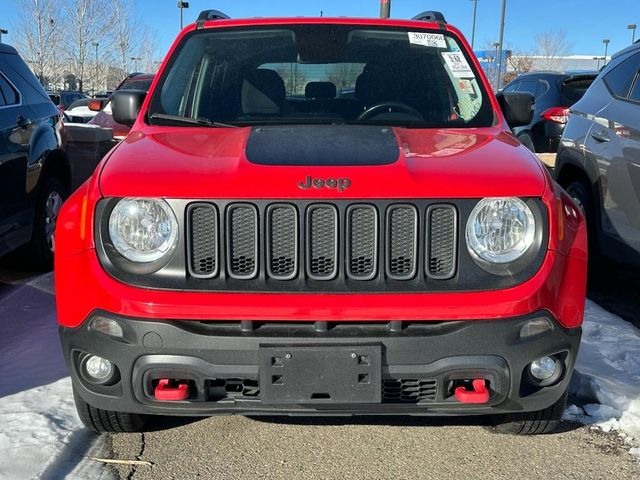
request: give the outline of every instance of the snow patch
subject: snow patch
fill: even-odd
[[[582,340],[571,390],[574,397],[585,402],[582,408],[571,404],[565,412],[565,418],[600,427],[603,431],[619,430],[627,442],[631,444],[640,443],[640,331],[631,324],[612,314],[588,299],[586,305]]]

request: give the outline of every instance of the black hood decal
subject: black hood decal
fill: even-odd
[[[396,162],[399,157],[399,146],[392,128],[375,126],[327,125],[301,125],[299,126],[280,126],[254,127],[249,136],[246,148],[246,156],[250,162],[262,165],[318,166],[367,166],[386,165]]]

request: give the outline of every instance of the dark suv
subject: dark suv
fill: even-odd
[[[533,120],[527,125],[515,128],[514,132],[520,141],[531,150],[539,153],[556,152],[569,114],[569,107],[581,98],[596,77],[596,73],[580,73],[573,74],[554,72],[534,72],[524,74],[515,79],[504,88],[504,92],[527,92],[533,94],[536,100]]]
[[[62,111],[64,111],[72,104],[78,100],[88,98],[87,95],[77,91],[60,91],[58,92],[48,92],[49,97],[54,104]]]
[[[559,148],[555,171],[556,179],[583,208],[586,214],[590,233],[590,250],[606,257],[634,267],[640,267],[640,167],[640,42],[614,55],[612,61],[602,72],[582,99],[574,105]]]
[[[14,48],[0,43],[0,256],[29,242],[31,251],[29,257],[36,265],[47,268],[52,266],[54,245],[54,231],[57,215],[69,191],[70,177],[69,162],[62,149],[62,125],[59,111]]]

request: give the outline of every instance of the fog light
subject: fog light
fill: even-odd
[[[93,319],[91,325],[91,329],[98,332],[114,337],[119,338],[123,338],[123,330],[120,324],[116,321],[112,319],[103,317],[97,317]]]
[[[557,375],[558,366],[556,361],[550,357],[546,356],[532,362],[529,368],[532,377],[540,381],[548,380]]]
[[[114,367],[111,361],[95,355],[88,355],[84,363],[84,367],[85,371],[89,377],[97,382],[103,382],[109,379],[112,375],[114,371]]]

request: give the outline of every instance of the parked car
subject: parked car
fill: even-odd
[[[520,141],[532,151],[540,153],[551,152],[556,152],[569,114],[570,107],[582,97],[596,77],[598,73],[569,73],[547,72],[532,72],[521,75],[506,86],[503,92],[527,92],[533,94],[536,100],[533,120],[527,125],[514,128],[514,132]]]
[[[39,267],[52,268],[55,243],[54,230],[60,209],[70,190],[70,168],[68,159],[63,149],[61,114],[14,48],[0,42],[0,256],[27,244],[30,253],[27,257]]]
[[[438,12],[426,12],[412,19],[293,18],[232,20],[218,11],[205,11],[178,38],[151,92],[119,90],[110,99],[115,120],[132,128],[127,138],[112,149],[97,172],[69,199],[60,216],[56,260],[56,296],[62,348],[70,369],[77,409],[84,424],[96,431],[132,431],[144,429],[145,415],[286,414],[342,414],[493,415],[500,431],[521,434],[552,432],[562,415],[580,341],[586,285],[586,226],[580,210],[531,153],[513,137],[510,127],[530,123],[534,96],[516,91],[496,96],[462,34]],[[354,88],[354,98],[337,98],[336,82]],[[335,80],[335,71],[361,72]]]
[[[89,123],[113,129],[113,135],[115,140],[121,140],[125,138],[130,130],[129,126],[118,123],[113,119],[111,101],[106,103]],[[124,80],[120,84],[116,89],[116,91],[125,89],[128,90],[148,91],[154,78],[153,74],[135,73],[130,75]]]
[[[87,123],[96,116],[98,112],[90,109],[90,103],[94,103],[97,101],[99,106],[108,101],[108,98],[82,98],[74,102],[65,110],[64,114],[66,121],[76,123]]]
[[[54,92],[48,92],[49,97],[54,104],[62,111],[65,111],[71,105],[78,100],[88,98],[88,96],[81,92],[73,91],[58,91]]]
[[[636,268],[640,266],[640,42],[615,55],[581,100],[574,105],[562,138],[556,161],[555,178],[585,211],[589,227],[590,249],[593,253]]]

